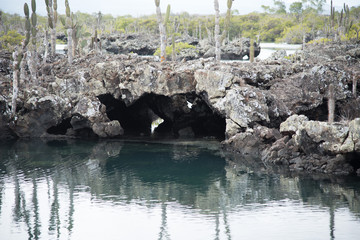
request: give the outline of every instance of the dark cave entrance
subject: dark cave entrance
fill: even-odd
[[[106,94],[98,96],[99,100],[106,106],[108,116],[110,120],[118,120],[123,128],[125,136],[146,136],[176,138],[198,138],[211,137],[221,140],[225,139],[225,133],[226,123],[224,118],[210,108],[207,103],[194,93],[180,94],[170,97],[153,94],[146,94],[141,97],[130,106],[126,106],[125,102],[114,98],[111,94]],[[155,129],[154,126],[156,121],[159,124]]]
[[[60,123],[47,129],[47,133],[49,134],[56,135],[67,135],[74,136],[80,138],[97,138],[97,135],[93,132],[91,128],[87,127],[73,127],[74,121],[75,119],[76,121],[79,126],[79,122],[83,121],[83,125],[86,126],[86,119],[81,119],[81,116],[73,116],[68,118],[63,119]]]
[[[67,118],[65,119],[57,125],[49,128],[48,130],[47,128],[47,133],[55,135],[64,135],[66,134],[68,129],[72,128],[71,122],[71,118]]]

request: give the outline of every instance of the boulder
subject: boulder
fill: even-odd
[[[109,121],[109,120],[106,115],[106,106],[102,105],[98,98],[94,97],[83,97],[74,107],[72,111],[72,115],[75,116],[80,116],[85,119],[88,120],[90,124],[97,123],[95,122],[100,122]]]
[[[360,118],[359,118],[352,120],[349,124],[349,131],[348,135],[346,139],[343,143],[340,148],[340,151],[346,153],[355,151],[356,152],[360,152]]]
[[[290,116],[287,120],[280,124],[280,132],[283,134],[287,134],[292,135],[294,134],[299,130],[303,123],[304,122],[310,120],[306,117],[307,116],[294,114],[295,115]]]
[[[124,54],[135,53],[139,55],[153,55],[158,47],[160,46],[159,41],[160,38],[149,35],[143,34],[125,34],[123,35],[115,35],[103,36],[101,40],[102,46],[107,52],[115,54]]]
[[[196,71],[194,75],[196,83],[196,91],[199,93],[206,92],[210,103],[214,103],[215,100],[219,98],[223,98],[226,94],[226,89],[230,88],[231,84],[232,86],[232,81],[234,77],[234,75],[230,73],[218,71],[214,71],[202,69]]]
[[[227,91],[225,96],[217,101],[213,103],[213,107],[219,112],[231,120],[238,125],[243,128],[247,128],[250,124],[254,124],[256,122],[265,122],[269,121],[268,108],[266,103],[266,99],[263,93],[259,90],[250,86],[243,87],[239,87],[233,88]]]
[[[22,137],[41,137],[47,135],[47,131],[50,127],[55,126],[61,122],[64,118],[68,117],[68,112],[69,114],[71,108],[71,104],[68,99],[63,99],[58,96],[54,95],[48,95],[43,97],[37,96],[39,97],[34,96],[28,99],[25,103],[21,113],[19,114],[13,129],[17,136]]]
[[[355,58],[360,58],[360,48],[354,48],[356,49],[352,49],[346,52],[352,57]]]
[[[332,123],[316,121],[309,121],[305,115],[293,115],[280,125],[280,133],[293,136],[295,145],[305,152],[312,153],[317,152],[335,154],[345,154],[355,152],[360,152],[360,118],[355,119],[347,123],[346,122],[340,123]]]
[[[326,122],[312,121],[305,121],[296,132],[295,140],[295,144],[302,148],[306,143],[303,138],[310,139],[306,142],[312,142],[318,145],[320,152],[329,152],[333,154],[337,154],[340,153],[340,148],[344,141],[347,136],[349,128],[344,124],[336,123],[330,124]]]
[[[281,60],[285,59],[285,58],[287,55],[286,50],[282,49],[283,50],[278,50],[270,55],[270,57],[268,57],[268,60]]]
[[[124,134],[124,130],[122,128],[120,124],[117,120],[113,120],[115,121],[108,122],[94,123],[92,127],[92,129],[96,135],[97,134],[99,137],[106,138],[119,136]]]
[[[84,97],[76,104],[72,111],[72,117],[70,122],[74,130],[78,131],[84,129],[90,129],[98,136],[102,138],[113,137],[123,135],[124,132],[118,120],[110,121],[106,114],[106,107],[102,104],[98,98],[94,97]]]

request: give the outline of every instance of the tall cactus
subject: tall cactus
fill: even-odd
[[[65,27],[68,40],[68,58],[70,64],[77,53],[78,48],[78,44],[81,37],[83,37],[81,25],[79,24],[78,23],[76,19],[76,15],[70,11],[70,7],[67,0],[65,1],[66,9],[66,18],[64,18],[60,17],[60,21],[64,27]],[[93,47],[90,48],[92,48],[97,45],[94,45],[94,38],[93,38],[91,43]],[[96,30],[98,28],[95,28],[95,32]]]
[[[333,1],[331,0],[330,9],[330,27],[332,32],[334,30],[335,14],[335,7],[333,7]]]
[[[335,95],[334,84],[331,83],[329,86],[328,99],[328,121],[329,123],[333,123],[334,122],[335,108]]]
[[[160,54],[161,62],[164,62],[166,59],[166,32],[165,27],[163,23],[161,11],[160,6],[160,0],[155,0],[156,9],[158,25],[159,25],[160,39]]]
[[[13,85],[12,106],[12,116],[14,117],[16,113],[16,102],[18,95],[19,75],[21,71],[20,80],[20,81],[25,82],[25,67],[23,59],[26,48],[30,41],[30,35],[31,27],[29,9],[27,2],[24,5],[25,23],[25,25],[26,35],[24,40],[23,40],[21,48],[17,47],[13,53]]]
[[[344,13],[345,17],[344,15],[343,27],[345,32],[344,33],[344,34],[348,34],[349,33],[352,26],[353,22],[350,18],[350,11],[349,6],[344,3]]]
[[[74,23],[72,24],[73,34],[72,32],[73,36],[73,56],[77,55],[76,54],[76,50],[77,52],[79,40],[81,36],[81,28],[79,24],[78,23]],[[74,17],[72,12],[72,14],[72,20]]]
[[[13,77],[13,85],[12,104],[12,116],[15,116],[16,112],[16,102],[18,94],[19,72],[19,62],[18,58],[19,58],[18,50],[16,49],[13,53],[13,70],[14,68]],[[21,59],[20,60],[21,62]]]
[[[165,26],[167,40],[169,38],[170,26],[170,20],[171,6],[172,5],[168,4],[165,16],[164,24]]]
[[[65,0],[66,12],[66,25],[68,41],[68,53],[67,51],[68,56],[68,60],[69,64],[71,64],[73,60],[73,30],[71,26],[72,24],[71,17],[71,13],[69,4],[68,0]]]
[[[58,17],[57,8],[57,0],[45,0],[46,7],[48,15],[48,25],[51,30],[51,54],[54,56],[56,53],[56,29]]]
[[[214,34],[215,40],[215,59],[218,63],[221,59],[221,44],[220,27],[219,25],[220,21],[220,15],[219,4],[218,0],[214,0],[215,16],[215,30]]]
[[[31,17],[31,21],[32,25],[31,29],[32,37],[32,44],[36,49],[36,43],[37,27],[36,29],[37,23],[36,6],[36,0],[32,0],[31,5],[32,12]]]
[[[357,98],[357,82],[360,75],[356,75],[358,74],[356,72],[353,77],[352,84],[352,89],[353,97],[356,98]]]
[[[254,40],[252,37],[250,40],[250,48],[249,52],[250,51],[249,56],[249,60],[252,64],[254,62],[255,54],[254,44]]]
[[[3,30],[3,12],[0,10],[0,26],[2,29],[0,29],[1,30]],[[5,32],[5,34],[6,34],[6,33]]]
[[[97,17],[94,32],[94,37],[93,44],[95,51],[96,54],[100,53],[101,47],[101,41],[98,41],[98,40],[101,36],[100,37],[100,32],[97,30],[101,30],[101,27],[102,13],[99,11],[97,15]]]
[[[37,21],[36,6],[36,2],[37,1],[33,0],[31,2],[32,15],[31,13],[31,49],[27,51],[27,60],[30,73],[31,79],[33,83],[37,84],[37,60],[38,62],[37,55],[36,45],[37,43]]]
[[[171,36],[171,48],[172,46],[171,57],[172,61],[176,61],[176,46],[175,37],[177,29],[177,25],[178,23],[176,18],[173,23],[172,25],[171,23],[170,16],[171,10],[171,6],[172,5],[168,4],[165,17],[164,24],[165,25],[166,37],[166,38],[168,42]]]
[[[227,10],[225,22],[225,27],[223,33],[222,32],[221,43],[224,40],[229,32],[231,19],[231,12],[232,4],[234,0],[227,0]]]
[[[31,24],[29,16],[30,16],[29,13],[29,8],[27,3],[25,3],[24,6],[25,22],[25,32],[26,30],[25,36],[26,34],[25,41],[25,46],[27,46],[30,40]]]

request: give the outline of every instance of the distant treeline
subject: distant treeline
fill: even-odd
[[[359,38],[360,22],[360,6],[349,8],[345,5],[342,11],[335,11],[327,10],[328,14],[322,14],[326,12],[323,8],[324,0],[316,1],[301,1],[292,3],[288,11],[283,1],[274,1],[274,7],[262,6],[265,13],[259,13],[255,12],[244,15],[239,15],[237,10],[232,11],[231,21],[227,37],[228,41],[238,37],[250,37],[263,42],[276,42],[301,43],[305,40],[306,42],[319,38],[327,38],[332,39],[337,36],[340,39],[348,39]],[[122,33],[158,34],[158,27],[156,15],[152,15],[139,17],[125,16],[113,17],[113,15],[97,13],[91,14],[76,12],[73,16],[76,23],[79,28],[79,36],[87,37],[94,35],[94,29],[97,28],[98,35]],[[188,36],[195,37],[199,39],[212,38],[214,31],[214,15],[192,15],[185,12],[180,14],[171,14],[169,23],[173,29],[176,29],[177,37]],[[0,17],[0,40],[3,47],[7,44],[12,44],[11,41],[19,41],[25,32],[25,21],[23,16],[1,12]],[[47,29],[47,17],[43,16],[38,16],[38,25],[39,35]],[[66,34],[65,27],[61,24],[56,25],[58,35],[62,33]],[[222,30],[224,26],[225,12],[221,19],[220,26]],[[65,13],[59,13],[60,19]]]

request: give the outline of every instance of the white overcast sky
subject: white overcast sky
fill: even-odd
[[[144,15],[154,14],[156,10],[154,0],[69,0],[70,7],[73,12],[79,11],[87,13],[93,13],[101,11],[104,14],[110,13],[114,16],[133,15],[131,16],[138,17]],[[187,12],[191,14],[214,14],[213,0],[161,0],[161,6],[162,12],[165,12],[167,5],[171,4],[172,13],[176,13]],[[262,12],[261,5],[272,5],[273,0],[234,0],[232,9],[237,10],[242,14],[244,14],[255,11]],[[23,6],[26,1],[30,6],[31,0],[0,0],[0,9],[9,13],[18,13],[23,15]],[[360,0],[333,0],[334,5],[341,7],[345,3],[351,6],[360,6]],[[37,0],[37,13],[41,15],[46,15],[45,0]],[[65,13],[65,0],[58,0],[58,11],[60,14]],[[226,12],[226,4],[227,0],[219,0],[221,12]],[[299,0],[283,0],[287,5]],[[327,4],[330,4],[330,0],[327,0]]]

